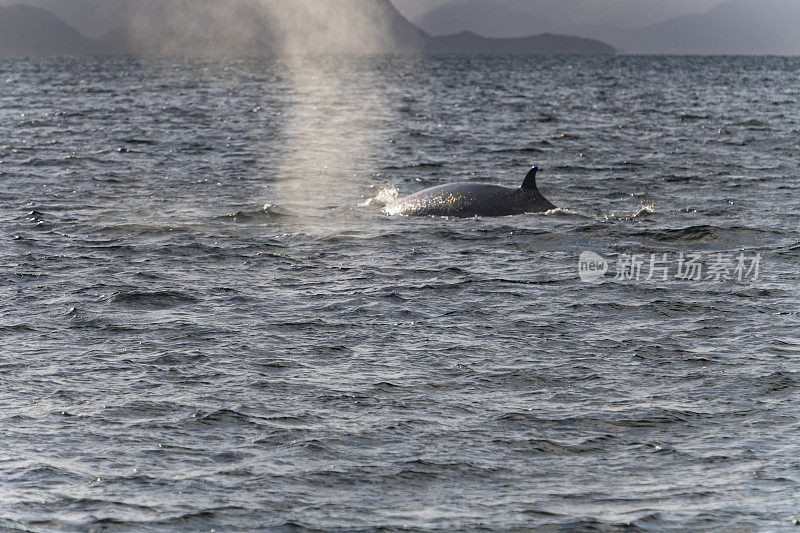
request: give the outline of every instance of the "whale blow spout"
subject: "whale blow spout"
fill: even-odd
[[[384,207],[383,212],[389,215],[445,216],[466,218],[473,217],[503,216],[527,213],[536,213],[548,211],[556,207],[540,194],[536,182],[536,175],[538,170],[535,166],[530,169],[520,188],[511,188],[490,184],[456,183],[428,188],[411,195],[398,199]]]

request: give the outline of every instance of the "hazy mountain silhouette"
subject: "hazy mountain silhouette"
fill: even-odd
[[[34,7],[22,5],[0,6],[0,55],[9,56],[31,56],[71,54],[84,54],[92,51],[94,45],[92,41],[83,36],[73,28],[50,12]]]
[[[1,35],[4,55],[37,54],[154,54],[206,56],[248,56],[282,53],[451,53],[468,54],[613,53],[613,48],[597,41],[548,34],[520,39],[490,39],[471,33],[461,33],[447,37],[432,37],[412,24],[387,0],[292,0],[291,5],[284,0],[26,0],[31,6],[4,7],[0,14],[0,28],[8,27]],[[52,13],[78,24],[87,33],[99,37],[89,40]]]
[[[463,31],[467,31],[491,37],[499,37],[503,38],[525,36],[546,32],[554,26],[552,22],[525,10],[517,9],[494,2],[483,0],[473,0],[464,2],[451,2],[440,7],[432,10],[418,20],[419,27],[434,36],[455,34]]]
[[[618,34],[614,36],[602,33],[594,35],[611,39],[614,44],[628,51],[658,54],[706,54],[710,55],[727,54],[794,55],[800,54],[800,31],[797,26],[800,21],[800,3],[796,0],[734,0],[723,3],[703,14],[677,17],[637,30]]]
[[[657,19],[669,12],[706,8],[716,0],[456,0],[432,10],[424,17],[423,26],[432,33],[446,33],[451,35],[433,37],[404,18],[388,0],[279,0],[0,0],[0,55],[35,55],[92,53],[115,54],[259,55],[282,52],[291,41],[293,51],[361,53],[384,52],[495,53],[607,52],[609,48],[602,43],[537,34],[563,34],[598,40],[629,53],[713,54],[800,54],[800,33],[795,27],[800,17],[800,0],[728,0],[702,12]],[[278,21],[265,6],[291,14]],[[488,39],[475,33],[491,36],[525,36],[520,39]],[[403,0],[420,11],[422,4],[417,0]],[[336,12],[346,5],[352,8],[344,15]],[[366,41],[373,43],[373,49],[361,50]],[[7,5],[17,1],[24,1],[24,6]],[[314,6],[325,6],[323,16]]]
[[[567,0],[452,0],[446,4],[433,9],[417,21],[419,26],[433,35],[446,34],[467,30],[491,36],[516,36],[547,31],[601,40],[626,53],[672,54],[753,54],[800,55],[800,32],[796,29],[800,16],[800,1],[796,0]]]
[[[97,39],[100,50],[117,53],[127,50],[131,53],[188,53],[194,55],[262,54],[290,40],[302,41],[312,49],[316,43],[321,51],[336,52],[348,47],[342,42],[349,39],[349,47],[355,50],[368,39],[384,47],[389,51],[408,48],[420,49],[427,36],[401,15],[388,0],[273,0],[1,0],[6,2],[21,2],[51,11],[86,35]],[[288,24],[291,39],[281,33],[281,27]],[[380,31],[373,31],[370,26],[380,27]]]
[[[140,4],[147,0],[84,0],[4,0],[3,4],[23,4],[41,8],[51,12],[85,36],[92,38],[96,38],[114,28],[125,26],[133,4]]]
[[[415,19],[418,26],[432,35],[444,35],[466,30],[493,37],[507,37],[528,35],[546,31],[572,34],[582,26],[608,28],[637,28],[660,22],[669,18],[689,13],[701,13],[724,0],[477,0],[451,0],[445,4],[431,9],[424,15]]]
[[[429,53],[450,54],[598,54],[615,54],[614,48],[607,44],[597,40],[545,33],[530,37],[514,38],[486,38],[469,31],[465,31],[457,34],[431,38],[426,48]]]

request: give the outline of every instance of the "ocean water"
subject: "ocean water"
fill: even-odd
[[[544,531],[789,530],[800,520],[800,362],[798,263],[800,259],[800,58],[609,57],[328,59],[313,62],[98,59],[24,59],[0,61],[0,531],[455,531],[540,529]],[[559,209],[543,214],[477,219],[388,217],[380,207],[394,196],[457,180],[518,185],[532,163],[540,166],[539,188]],[[606,276],[582,281],[578,258],[587,251],[607,260]]]

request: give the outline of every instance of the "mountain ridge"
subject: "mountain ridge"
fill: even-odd
[[[452,0],[416,20],[420,27],[433,35],[468,30],[495,36],[514,36],[527,29],[533,32],[546,31],[600,40],[609,44],[623,53],[646,54],[743,55],[800,55],[800,33],[795,29],[800,16],[800,2],[793,0],[706,0],[693,3],[677,2],[671,7],[691,11],[638,26],[625,26],[635,20],[642,21],[655,16],[650,0],[641,1],[637,16],[630,11],[633,0],[610,0],[606,2],[583,0]],[[660,15],[666,13],[666,7],[661,6]],[[521,6],[531,10],[527,12]]]
[[[615,54],[615,49],[609,45],[600,41],[592,39],[546,33],[526,37],[510,38],[488,38],[469,31],[465,31],[452,35],[433,37],[429,43],[426,51],[430,53],[457,55],[478,55],[482,54],[499,55],[524,55],[518,50],[529,49],[531,55],[542,54]]]
[[[51,55],[55,54],[138,55],[247,56],[276,55],[284,53],[406,54],[427,53],[487,54],[615,53],[613,47],[596,40],[560,35],[532,35],[516,39],[497,39],[471,34],[459,34],[443,38],[431,36],[405,19],[389,0],[339,0],[334,8],[317,0],[297,0],[290,11],[278,0],[223,0],[160,0],[142,0],[135,5],[118,0],[30,0],[35,6],[26,4],[0,5],[0,25],[25,27],[24,33],[5,32],[5,48],[0,49],[2,55]],[[75,18],[77,11],[64,11],[71,6],[97,11],[94,16],[117,24],[94,39],[87,38],[57,15],[66,13]],[[55,13],[38,6],[53,6]]]
[[[703,14],[677,17],[643,28],[629,35],[627,43],[624,39],[617,40],[618,45],[624,48],[635,46],[648,53],[724,55],[800,55],[800,33],[796,29],[800,14],[800,3],[793,0],[759,0],[758,4],[745,0],[731,0],[722,3]]]
[[[93,42],[49,11],[29,6],[14,5],[10,6],[0,6],[0,55],[6,56],[23,55],[48,55],[60,53],[64,50],[71,54],[90,53],[93,48]]]

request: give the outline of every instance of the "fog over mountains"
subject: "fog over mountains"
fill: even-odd
[[[441,35],[467,30],[494,37],[518,36],[546,31],[599,39],[609,43],[622,53],[657,54],[746,54],[800,55],[800,1],[796,0],[447,0],[413,19],[422,29],[434,35]],[[399,6],[415,0],[396,0]],[[411,2],[407,7],[412,10],[417,6]]]
[[[92,39],[96,53],[156,53],[200,55],[256,55],[291,51],[357,53],[399,52],[418,49],[428,36],[401,16],[388,0],[295,0],[289,2],[282,0],[2,0],[5,5],[19,3],[51,12],[86,36]],[[14,13],[2,12],[6,18],[19,15],[19,9]],[[26,12],[26,20],[35,16]],[[71,53],[67,46],[64,53]]]
[[[488,36],[503,37],[527,35],[532,31],[555,31],[565,28],[575,29],[583,25],[637,28],[664,21],[670,18],[687,14],[705,12],[725,0],[442,0],[424,12],[412,16],[411,20],[434,35],[449,34],[464,30],[474,31]],[[398,5],[415,0],[394,0]]]
[[[800,0],[0,0],[0,55],[71,53],[234,55],[258,55],[268,53],[615,53],[662,54],[755,54],[800,55]]]
[[[437,53],[466,54],[615,53],[612,47],[595,39],[551,34],[533,36],[533,31],[524,38],[488,38],[466,32],[446,37],[431,36],[407,20],[389,0],[0,0],[0,30],[6,30],[0,37],[0,55],[99,54],[156,54],[200,56],[204,57],[277,55]]]
[[[62,54],[66,50],[70,53],[78,54],[91,52],[95,44],[51,12],[27,6],[14,5],[8,7],[0,6],[0,55],[10,56],[31,54],[46,55]]]

